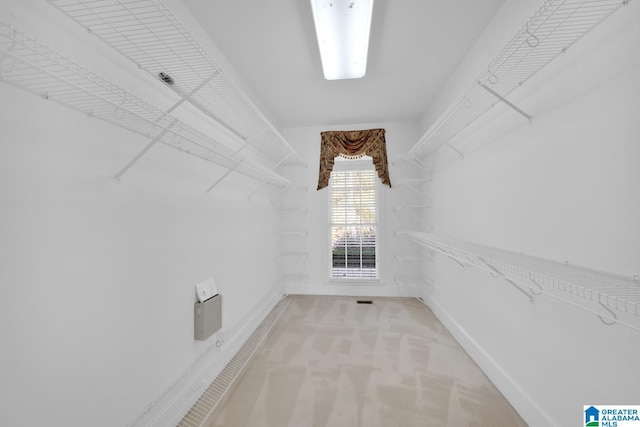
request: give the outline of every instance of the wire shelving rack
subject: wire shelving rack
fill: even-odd
[[[288,142],[208,52],[180,22],[172,12],[159,0],[48,0],[51,4],[155,78],[169,76],[172,82],[169,86],[190,103],[213,119],[239,141],[246,142],[266,159],[278,164],[284,161],[300,164],[302,160]]]
[[[472,266],[488,272],[494,277],[506,280],[533,301],[534,296],[543,294],[597,315],[604,324],[620,323],[640,332],[640,280],[586,268],[468,242],[461,241],[424,232],[403,231],[396,233],[424,248],[446,256],[462,266]],[[624,321],[619,315],[625,316]]]
[[[286,188],[292,183],[268,167],[245,156],[177,119],[134,95],[61,53],[49,47],[36,38],[0,21],[0,80],[93,117],[98,118],[148,138],[151,142],[147,147],[159,142],[183,152],[267,183]]]
[[[405,156],[418,161],[446,145],[463,157],[463,152],[454,146],[450,141],[497,103],[503,102],[530,121],[532,117],[507,99],[510,94],[583,37],[630,0],[546,0],[540,8],[512,38],[477,77],[469,83]]]

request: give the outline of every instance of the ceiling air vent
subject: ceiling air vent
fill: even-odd
[[[372,304],[372,300],[357,300],[357,304]]]

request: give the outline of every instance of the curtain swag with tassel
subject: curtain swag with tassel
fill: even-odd
[[[388,166],[385,137],[385,129],[371,129],[367,130],[343,131],[329,131],[321,132],[321,147],[319,173],[318,190],[328,186],[330,175],[334,165],[335,157],[340,156],[349,159],[356,159],[368,155],[372,158],[375,168],[382,183],[391,187]]]

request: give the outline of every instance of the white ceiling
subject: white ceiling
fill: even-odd
[[[323,77],[309,0],[183,0],[184,4],[234,66],[278,126],[287,127],[393,121],[419,120],[427,110],[435,95],[504,2],[499,0],[375,0],[367,72],[363,79],[327,81]]]

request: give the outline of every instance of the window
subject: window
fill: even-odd
[[[376,174],[369,159],[368,165],[372,168],[348,168],[338,167],[338,163],[342,164],[354,162],[352,166],[362,165],[361,161],[354,160],[336,161],[336,166],[331,174],[329,186],[330,190],[329,216],[330,220],[331,246],[331,279],[374,279],[378,278],[376,261],[377,213]]]

